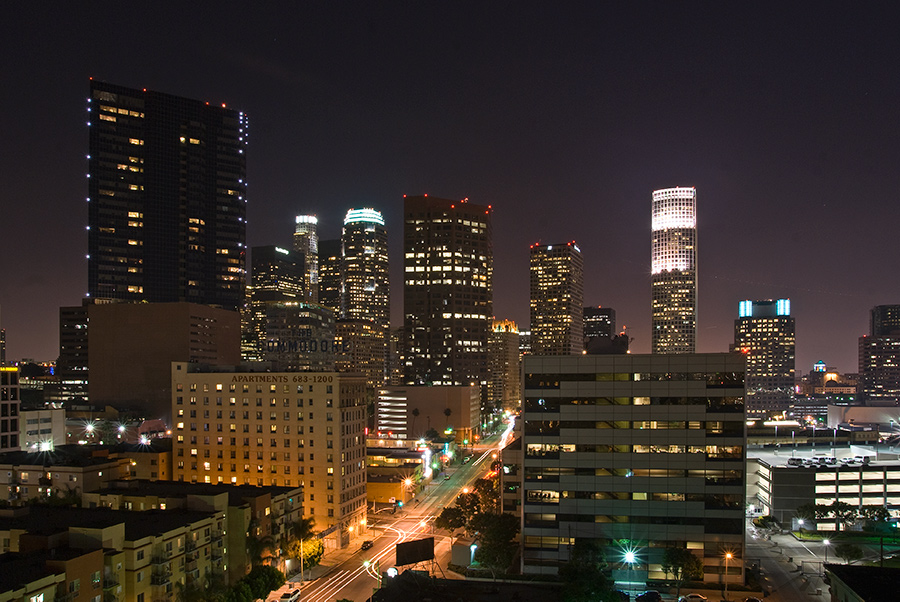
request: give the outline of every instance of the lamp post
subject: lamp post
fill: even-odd
[[[729,561],[734,555],[730,552],[726,552],[724,557],[725,559],[725,564],[724,587],[724,598],[726,602],[728,602],[728,569]]]
[[[793,459],[796,447],[795,435],[795,431],[792,427],[792,457]]]
[[[624,561],[628,564],[629,568],[629,592],[633,591],[634,587],[633,576],[633,567],[636,560],[636,556],[635,552],[631,550],[627,550],[624,555]]]
[[[476,543],[472,543],[470,547],[470,567],[474,562],[474,554],[478,546]]]
[[[823,539],[824,551],[824,562],[827,563],[828,557],[828,547],[830,544],[830,540],[828,539]]]
[[[835,426],[833,430],[833,437],[832,452],[832,456],[835,457],[836,453],[835,449],[836,445],[836,436],[837,426]]]

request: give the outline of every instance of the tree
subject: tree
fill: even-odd
[[[464,527],[467,523],[468,517],[458,506],[444,507],[441,512],[435,520],[434,525],[438,528],[447,530],[451,532]]]
[[[482,511],[495,512],[499,511],[499,478],[483,478],[477,480],[473,486],[473,490],[479,497],[480,507]]]
[[[809,503],[798,506],[795,512],[796,518],[804,520],[813,521],[817,518],[817,508],[816,504]]]
[[[669,547],[664,550],[662,566],[663,571],[667,575],[671,573],[676,583],[676,599],[680,594],[680,589],[682,584],[685,580],[692,579],[703,580],[703,564],[701,559],[695,555],[688,549],[679,547]]]
[[[411,426],[410,431],[413,436],[415,436],[415,426],[416,418],[420,415],[420,411],[417,407],[412,409],[411,414],[413,418]]]
[[[443,412],[443,413],[447,419],[445,422],[445,427],[449,429],[449,418],[452,413],[451,409],[448,406]]]
[[[834,516],[835,520],[836,530],[840,531],[841,525],[844,524],[848,525],[855,521],[856,517],[856,513],[854,509],[850,504],[835,499],[830,506],[828,506],[830,514]]]
[[[253,594],[248,584],[242,581],[241,581],[229,590],[225,597],[225,602],[253,602],[254,599]]]
[[[276,544],[272,537],[267,535],[260,538],[253,535],[247,535],[247,545],[248,557],[252,566],[257,566],[265,564],[270,561],[275,555]]]
[[[565,584],[561,598],[563,602],[618,602],[619,598],[614,589],[614,583],[608,574],[608,566],[604,559],[603,549],[597,540],[576,538],[569,561],[559,568],[559,576]]]
[[[519,522],[517,518],[510,514],[479,513],[471,518],[468,525],[469,530],[477,534],[479,543],[474,556],[475,560],[490,570],[495,579],[497,572],[506,572],[513,560],[517,552],[517,547],[511,544],[519,530]]]
[[[439,433],[433,428],[429,428],[425,433],[425,437],[426,439],[431,441],[438,438],[439,437]]]
[[[864,505],[860,510],[860,515],[864,518],[870,521],[880,523],[887,522],[890,518],[890,512],[883,505]]]
[[[286,581],[285,575],[279,570],[273,567],[265,565],[261,565],[253,568],[241,581],[248,585],[254,598],[266,599],[267,595],[272,591],[281,587]]]
[[[466,517],[467,521],[482,511],[479,494],[473,493],[463,493],[456,497],[456,505],[463,513]]]
[[[835,548],[835,554],[846,562],[851,564],[863,557],[863,550],[857,545],[850,543],[840,543]]]

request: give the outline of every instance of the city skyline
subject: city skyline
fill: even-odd
[[[1,100],[7,115],[15,115],[3,144],[7,187],[3,205],[0,303],[10,359],[53,360],[58,352],[58,308],[77,305],[86,292],[87,140],[84,111],[88,77],[231,106],[248,113],[252,127],[248,150],[248,246],[289,245],[293,216],[317,213],[321,239],[338,238],[343,214],[351,207],[370,206],[384,213],[389,234],[402,229],[402,194],[429,194],[494,206],[495,317],[528,324],[528,244],[575,239],[585,254],[585,304],[615,308],[640,354],[650,349],[650,268],[646,251],[649,192],[666,186],[697,187],[700,235],[698,352],[725,351],[731,341],[734,304],[741,299],[791,298],[797,323],[797,370],[804,374],[820,358],[843,372],[856,372],[857,337],[866,333],[870,308],[900,300],[890,225],[900,216],[895,202],[897,149],[889,126],[900,90],[891,70],[900,45],[890,30],[897,8],[862,11],[827,2],[812,15],[801,7],[755,6],[754,10],[729,7],[572,5],[554,10],[535,4],[482,6],[464,3],[448,8],[397,8],[357,5],[347,8],[256,9],[239,14],[192,8],[180,10],[125,8],[113,14],[96,7],[13,7],[9,19],[17,25],[4,40],[4,70],[18,86]],[[400,323],[402,268],[400,236],[391,237],[393,325]]]

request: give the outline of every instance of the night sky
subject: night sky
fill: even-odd
[[[337,238],[347,208],[370,206],[385,212],[391,240],[393,320],[402,322],[402,195],[424,193],[494,206],[495,315],[528,325],[528,245],[576,240],[585,255],[585,304],[612,306],[632,337],[634,352],[650,352],[650,210],[652,189],[695,185],[699,212],[699,352],[724,351],[732,341],[739,300],[790,297],[797,324],[797,371],[806,372],[820,359],[844,372],[857,371],[857,337],[866,332],[870,307],[900,302],[898,235],[900,219],[900,8],[888,2],[662,3],[348,2],[261,3],[149,3],[63,2],[4,6],[0,53],[3,79],[0,175],[0,322],[7,329],[8,358],[55,359],[58,352],[58,307],[79,304],[86,291],[86,101],[89,77],[229,105],[250,114],[248,245],[289,244],[296,213],[318,214],[321,238]]]

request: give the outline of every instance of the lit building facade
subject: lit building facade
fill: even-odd
[[[444,386],[440,387],[418,386],[399,386],[378,388],[375,406],[375,436],[381,438],[397,439],[403,441],[420,439],[431,429],[454,438],[458,445],[473,445],[481,433],[480,390],[474,386]]]
[[[293,237],[293,248],[295,252],[302,253],[305,259],[304,274],[305,281],[304,283],[305,301],[309,303],[318,303],[318,235],[317,230],[318,218],[313,215],[298,215],[295,219],[295,231]]]
[[[251,284],[248,288],[247,303],[242,320],[242,356],[245,361],[261,361],[266,347],[269,305],[287,302],[299,303],[304,301],[304,267],[305,257],[301,254],[291,250],[276,246],[266,246],[251,248]]]
[[[530,249],[530,307],[532,342],[533,355],[567,355],[582,354],[584,347],[583,330],[583,259],[580,248],[573,242],[559,244],[545,245],[534,244]]]
[[[651,257],[652,321],[651,353],[664,354],[694,353],[696,346],[697,308],[697,253],[696,188],[679,187],[657,190],[652,193],[652,234]]]
[[[342,373],[361,373],[365,375],[368,388],[383,386],[385,378],[385,329],[368,320],[362,319],[353,320],[347,319],[340,319],[336,321],[335,356],[335,369]]]
[[[340,315],[341,307],[342,263],[341,239],[319,240],[318,246],[319,304],[332,310],[336,315]]]
[[[246,178],[247,117],[240,111],[195,100],[91,80],[88,110],[89,139],[88,220],[88,289],[90,298],[138,302],[190,302],[236,310],[243,304],[245,278]]]
[[[498,320],[494,319],[489,344],[491,367],[491,379],[488,383],[488,391],[487,398],[489,405],[493,408],[517,412],[521,406],[521,364],[519,352],[519,332],[515,322],[508,320]]]
[[[739,354],[694,354],[686,355],[642,355],[526,356],[522,441],[523,455],[523,573],[554,574],[569,560],[574,543],[582,538],[623,547],[620,553],[635,551],[631,578],[614,569],[615,579],[645,581],[649,578],[665,578],[661,564],[665,547],[683,547],[704,561],[704,580],[721,582],[722,556],[726,549],[734,554],[726,579],[732,583],[743,583],[745,472],[744,358]]]
[[[488,358],[488,341],[493,315],[492,290],[493,260],[491,214],[491,206],[425,196],[405,197],[404,252],[404,284],[405,382],[410,384],[459,385],[485,385],[489,377]]]
[[[790,299],[757,301],[744,300],[739,303],[739,317],[735,321],[734,349],[747,357],[746,376],[746,404],[748,417],[760,417],[783,413],[789,409],[793,396],[795,369],[795,320],[790,314]]]
[[[359,535],[359,527],[365,525],[366,510],[365,431],[366,409],[366,387],[364,379],[331,372],[247,372],[237,368],[208,371],[201,367],[182,363],[172,363],[173,414],[176,422],[173,434],[173,480],[189,482],[245,484],[263,486],[303,487],[303,516],[315,518],[317,529],[336,528],[326,541],[327,545],[343,546]]]
[[[876,306],[870,312],[870,333],[859,338],[859,397],[864,401],[900,400],[900,327],[897,323],[900,318],[900,306]]]
[[[19,382],[19,368],[14,366],[0,366],[0,452],[15,451],[20,448],[19,431],[19,415],[20,405]]]

